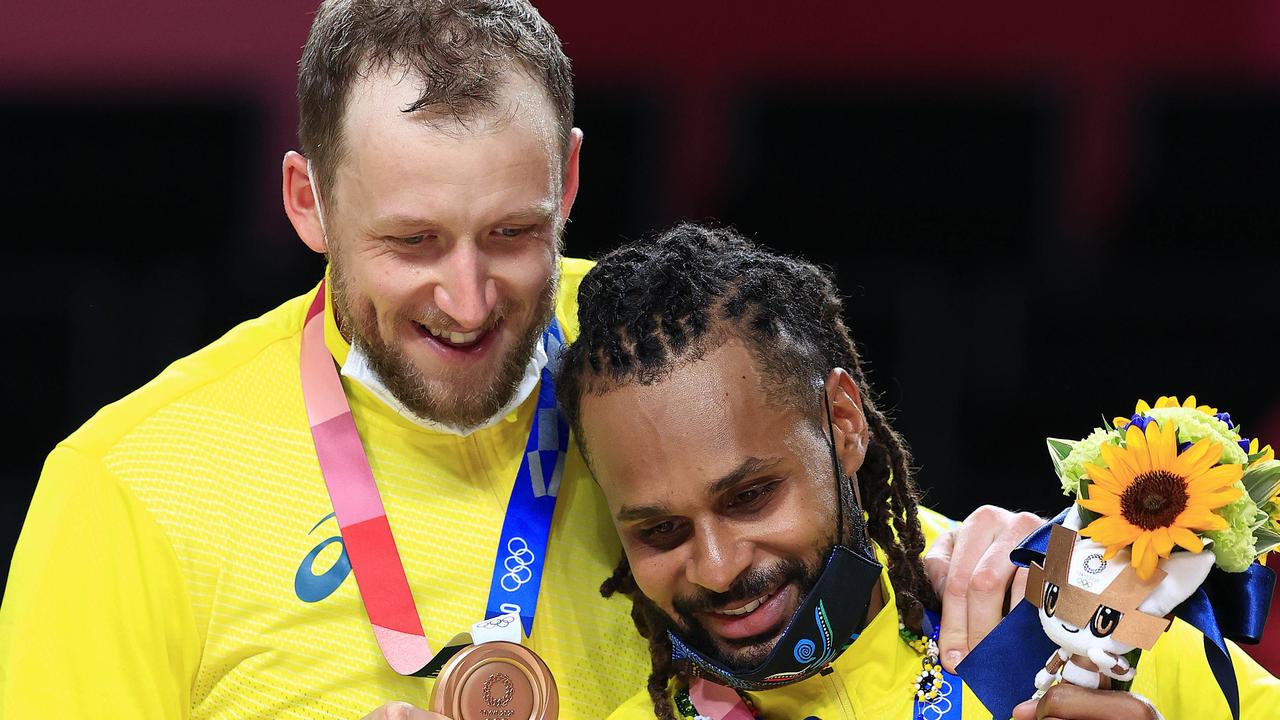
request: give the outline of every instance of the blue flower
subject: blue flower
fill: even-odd
[[[1147,425],[1155,419],[1139,414],[1135,414],[1130,418],[1130,423],[1139,429],[1145,432]]]

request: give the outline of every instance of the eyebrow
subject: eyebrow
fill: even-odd
[[[705,492],[709,496],[715,496],[731,488],[744,479],[772,468],[782,461],[781,457],[760,458],[752,456],[745,459],[735,468],[710,484]],[[631,522],[669,514],[668,508],[662,504],[639,506],[622,506],[615,517],[619,522]]]

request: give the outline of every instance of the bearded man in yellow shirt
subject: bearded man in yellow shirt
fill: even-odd
[[[0,613],[0,718],[347,718],[422,714],[399,703],[427,706],[432,682],[401,674],[477,620],[515,609],[534,649],[559,679],[562,717],[596,719],[624,701],[648,672],[647,649],[632,629],[625,601],[607,602],[594,590],[615,565],[620,553],[604,503],[555,409],[547,371],[559,345],[576,337],[576,287],[590,263],[561,257],[561,234],[576,196],[582,133],[574,127],[570,66],[552,29],[528,3],[517,0],[332,0],[319,7],[298,69],[301,153],[288,152],[281,167],[284,209],[303,242],[330,260],[326,284],[232,330],[217,342],[177,362],[144,388],[105,408],[49,455],[19,541]],[[377,510],[360,521],[381,525],[385,566],[400,570],[398,607],[371,607],[356,581],[362,566],[324,457],[361,467],[376,484]],[[970,576],[993,539],[1019,536],[1016,517],[1006,514],[978,531],[948,582]],[[302,358],[309,347],[331,374],[337,397],[305,390]],[[332,422],[346,421],[345,445],[324,434]]]
[[[921,554],[946,524],[918,508],[907,448],[874,402],[830,276],[807,262],[771,254],[728,230],[682,225],[652,241],[642,241],[608,253],[585,277],[580,288],[579,338],[565,353],[558,377],[561,401],[606,498],[626,556],[601,590],[630,596],[637,629],[650,643],[652,671],[646,688],[611,716],[618,720],[693,718],[701,720],[991,718],[966,684],[942,670],[928,642],[941,602],[922,565]],[[1018,716],[1116,720],[1157,718],[1151,703],[1168,718],[1230,717],[1195,630],[1179,620],[1142,659],[1134,693],[1056,687],[1038,704],[1019,706]],[[1280,683],[1232,645],[1242,717],[1269,717],[1280,700]]]

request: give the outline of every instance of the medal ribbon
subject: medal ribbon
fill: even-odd
[[[538,391],[536,414],[512,491],[503,525],[486,608],[486,619],[513,612],[519,615],[526,635],[531,635],[544,566],[549,534],[569,444],[569,425],[557,405],[554,383],[554,370],[563,341],[558,324],[553,320],[543,338],[549,362],[543,368]]]
[[[302,333],[300,367],[304,400],[319,463],[375,639],[391,667],[401,675],[433,676],[460,645],[436,655],[428,644],[369,463],[332,357],[324,341],[325,282],[321,283],[308,311]],[[531,632],[556,496],[568,446],[568,425],[555,407],[552,377],[555,355],[563,341],[554,319],[543,338],[550,360],[542,372],[537,412],[512,494],[499,546],[486,618],[505,613],[506,602],[518,608],[527,634]]]

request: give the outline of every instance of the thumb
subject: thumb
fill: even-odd
[[[1013,720],[1036,720],[1038,702],[1035,700],[1027,700],[1015,707],[1012,714]]]
[[[434,712],[420,709],[408,703],[395,701],[385,704],[363,719],[366,720],[451,720],[445,716]]]

